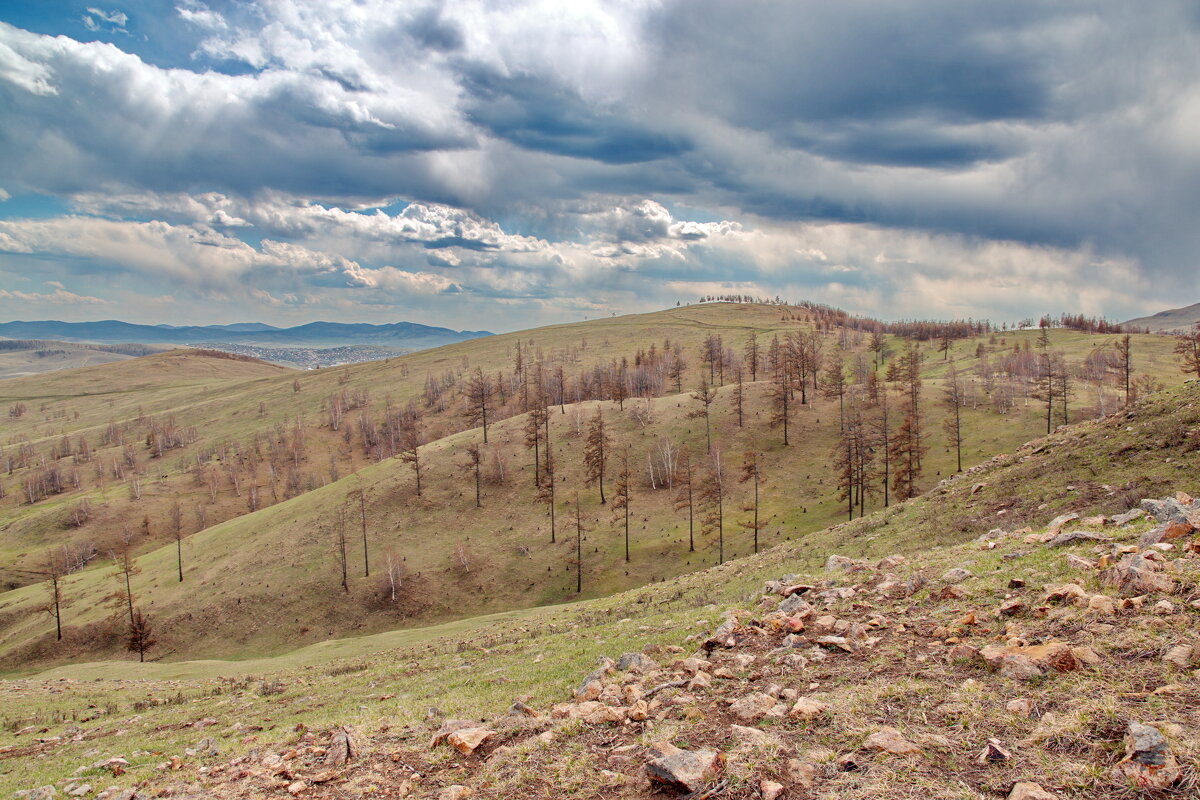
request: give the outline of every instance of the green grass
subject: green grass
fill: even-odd
[[[742,604],[763,581],[788,571],[823,578],[820,567],[829,552],[867,558],[902,552],[931,579],[951,566],[966,565],[978,576],[961,585],[986,627],[978,636],[998,635],[1001,623],[982,617],[1004,597],[1009,576],[1025,577],[1031,586],[1070,578],[1097,592],[1094,579],[1067,571],[1061,550],[1032,547],[1013,535],[991,552],[965,543],[990,527],[1041,526],[1062,509],[1113,513],[1136,503],[1137,496],[1200,490],[1191,462],[1200,443],[1200,386],[1193,384],[1147,398],[1132,419],[1113,418],[1072,427],[922,498],[702,572],[580,603],[518,611],[441,626],[326,642],[268,659],[140,664],[112,662],[67,666],[0,684],[0,746],[26,747],[34,734],[14,735],[27,725],[55,736],[76,725],[86,738],[36,748],[21,757],[0,759],[0,786],[10,791],[58,780],[101,758],[123,754],[134,766],[118,780],[92,773],[87,778],[102,785],[163,780],[154,767],[207,735],[215,738],[222,762],[261,746],[285,747],[298,723],[317,731],[348,723],[364,733],[422,725],[426,707],[435,706],[448,716],[491,720],[518,696],[540,709],[563,700],[597,657],[650,646],[688,646],[687,636],[712,630],[725,607]],[[1003,700],[1033,691],[1045,709],[1072,709],[1079,719],[1075,733],[1062,732],[1090,752],[1101,734],[1126,715],[1186,720],[1186,698],[1155,697],[1149,704],[1112,695],[1137,684],[1146,667],[1122,654],[1145,644],[1161,647],[1161,634],[1133,627],[1094,645],[1108,661],[1105,671],[1067,676],[1033,687],[984,685],[985,673],[945,672],[932,661],[899,679],[886,671],[913,654],[901,637],[847,672],[823,676],[816,694],[835,703],[834,719],[805,736],[804,746],[851,750],[877,724],[923,727],[965,739],[960,757],[965,765],[982,737],[1000,735],[1011,743],[1029,737],[1037,723],[1004,715]],[[871,790],[895,797],[899,787],[936,786],[957,763],[953,757],[938,770],[907,773],[873,769],[844,795],[856,798]],[[593,761],[572,743],[569,725],[561,730],[567,742],[550,763],[573,793],[586,796],[595,782]],[[1076,786],[1080,796],[1097,796],[1088,774],[1051,746],[1042,765],[1020,764],[1022,770]],[[934,605],[928,590],[884,613],[899,615],[914,603],[938,619],[961,616],[962,604]],[[263,697],[259,689],[265,679],[280,681],[282,694]],[[1182,756],[1196,746],[1194,731],[1175,743]],[[184,726],[209,717],[217,723],[201,729]],[[1141,526],[1119,535],[1134,541]],[[977,690],[961,682],[976,674]],[[262,726],[250,733],[234,724]]]

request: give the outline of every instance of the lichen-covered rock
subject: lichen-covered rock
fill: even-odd
[[[718,751],[703,749],[695,751],[686,750],[676,747],[668,742],[660,742],[651,746],[650,751],[652,758],[646,765],[647,774],[652,783],[686,792],[698,792],[719,774],[724,762],[724,755]]]

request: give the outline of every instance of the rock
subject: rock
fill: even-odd
[[[814,764],[793,758],[787,761],[787,776],[794,783],[803,788],[810,788],[815,784],[818,774],[818,769]]]
[[[827,712],[829,708],[829,704],[807,697],[800,697],[789,711],[789,716],[795,719],[805,721],[809,721]]]
[[[1078,556],[1074,554],[1067,554],[1065,559],[1067,566],[1073,569],[1088,571],[1092,571],[1096,568],[1096,564],[1089,560]]]
[[[1019,613],[1025,609],[1026,605],[1022,599],[1015,597],[1003,601],[997,611],[997,616],[1001,617],[1008,616],[1013,616]]]
[[[1163,656],[1163,661],[1180,669],[1188,669],[1193,659],[1194,648],[1189,645],[1177,645],[1169,649]]]
[[[307,790],[308,786],[304,781],[298,780],[291,783],[286,787],[286,791],[290,794],[294,796],[298,795]]]
[[[875,567],[876,571],[882,572],[893,569],[907,563],[907,559],[901,555],[891,555],[880,560]]]
[[[616,668],[621,671],[626,671],[643,674],[656,670],[660,667],[653,659],[640,652],[631,652],[620,655],[616,663]]]
[[[1116,563],[1102,573],[1100,577],[1102,582],[1115,587],[1123,593],[1130,595],[1140,595],[1155,592],[1168,593],[1174,589],[1176,583],[1170,577],[1161,573],[1159,565],[1142,553],[1130,553],[1125,555]]]
[[[1061,531],[1062,527],[1068,523],[1080,519],[1080,514],[1073,512],[1069,512],[1053,519],[1047,527],[1046,532],[1056,537]]]
[[[1085,531],[1073,531],[1065,533],[1061,533],[1053,537],[1050,541],[1046,543],[1046,547],[1058,547],[1083,541],[1110,542],[1112,538],[1101,534]]]
[[[81,797],[91,794],[93,790],[91,784],[84,783],[75,786],[67,791],[68,796]]]
[[[783,785],[777,782],[766,780],[762,780],[759,784],[759,792],[762,800],[778,800],[783,796],[785,789]]]
[[[456,730],[446,737],[446,741],[462,753],[469,754],[473,752],[485,741],[496,735],[495,731],[480,727],[474,727]]]
[[[973,662],[980,659],[980,651],[976,648],[967,644],[958,644],[949,649],[946,657],[953,662]]]
[[[541,714],[521,700],[515,700],[509,709],[508,714],[514,716],[526,716],[534,718],[539,718]]]
[[[441,790],[437,796],[437,800],[464,800],[470,797],[472,793],[471,789],[463,785],[451,785]]]
[[[1011,790],[1007,800],[1058,800],[1058,796],[1044,789],[1038,784],[1030,782],[1019,782],[1014,785]]]
[[[450,734],[456,731],[476,727],[476,723],[462,720],[445,720],[440,727],[435,733],[430,743],[431,748],[435,747],[445,741]]]
[[[827,572],[848,571],[855,565],[852,559],[839,555],[834,554],[828,557],[825,564],[825,569]]]
[[[33,789],[16,792],[14,796],[22,798],[25,800],[48,800],[57,796],[57,789],[52,785],[45,785]]]
[[[964,568],[958,567],[946,571],[941,577],[941,581],[948,584],[957,584],[973,577],[973,573]]]
[[[730,712],[739,719],[752,722],[756,721],[767,715],[775,706],[776,700],[769,695],[759,692],[753,692],[733,702],[730,706]]]
[[[1112,523],[1120,527],[1140,518],[1145,516],[1145,511],[1140,508],[1136,508],[1127,511],[1112,518]]]
[[[591,700],[598,696],[603,687],[603,678],[613,671],[615,664],[610,658],[600,658],[598,667],[585,677],[573,694],[576,699]],[[585,696],[594,693],[595,696]]]
[[[781,744],[779,739],[758,728],[747,727],[735,724],[731,726],[731,733],[741,742],[754,746],[765,746],[775,744]]]
[[[338,767],[343,765],[354,758],[357,748],[353,740],[350,728],[343,726],[335,731],[327,748],[324,764],[326,768]]]
[[[1123,778],[1140,788],[1165,789],[1172,785],[1180,776],[1181,772],[1164,736],[1156,727],[1132,721],[1128,725],[1125,739],[1126,757],[1113,768],[1118,778]]]
[[[620,723],[624,721],[626,716],[627,710],[622,708],[615,708],[611,706],[600,704],[599,706],[580,717],[586,724],[593,725]]]
[[[1045,587],[1047,592],[1044,598],[1046,602],[1054,602],[1073,601],[1085,598],[1088,596],[1087,592],[1079,585],[1072,583],[1066,584],[1052,584]]]
[[[790,616],[797,616],[803,619],[813,614],[813,607],[798,594],[793,594],[782,601],[777,609],[783,613]]]
[[[846,652],[854,652],[854,647],[849,640],[841,636],[820,636],[815,639],[815,644],[830,650],[840,650]]]
[[[1025,718],[1031,718],[1033,715],[1033,704],[1028,698],[1017,698],[1009,701],[1006,705],[1006,710],[1010,713]]]
[[[649,717],[649,704],[644,700],[638,700],[630,706],[627,712],[627,716],[631,721],[640,722],[647,720]]]
[[[652,783],[686,792],[698,792],[719,774],[724,762],[724,756],[721,752],[705,749],[691,751],[678,748],[668,742],[660,742],[651,746],[650,751],[652,758],[646,765],[646,771]]]
[[[1088,600],[1087,610],[1092,613],[1101,616],[1114,616],[1117,612],[1117,608],[1112,598],[1102,594],[1092,595]]]
[[[896,728],[886,727],[866,737],[864,744],[865,748],[891,753],[897,755],[919,755],[922,751],[917,745],[907,740]]]
[[[1159,500],[1151,499],[1143,499],[1140,503],[1140,507],[1156,521],[1162,524],[1174,522],[1188,522],[1190,509],[1174,498],[1164,498]]]
[[[1000,741],[994,738],[989,738],[983,749],[977,758],[978,763],[985,765],[992,763],[1007,761],[1011,759],[1011,754]]]
[[[1003,656],[999,664],[999,674],[1003,677],[1018,680],[1031,680],[1042,676],[1045,672],[1025,656],[1017,654]]]

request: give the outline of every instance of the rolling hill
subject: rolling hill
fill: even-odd
[[[1162,311],[1149,316],[1132,319],[1122,324],[1128,326],[1134,326],[1154,332],[1177,333],[1191,329],[1200,319],[1200,302],[1189,306]]]
[[[10,667],[119,654],[113,611],[103,605],[115,586],[109,553],[124,546],[142,554],[133,590],[157,621],[163,656],[251,657],[352,633],[366,633],[577,599],[576,580],[581,577],[586,598],[651,584],[716,563],[719,544],[695,526],[696,551],[689,551],[687,514],[675,508],[678,493],[649,477],[665,443],[690,449],[699,472],[708,447],[697,399],[666,384],[652,397],[600,401],[562,397],[548,420],[559,482],[555,542],[551,544],[547,508],[537,501],[519,382],[507,385],[507,405],[497,409],[482,463],[484,507],[475,509],[472,473],[465,467],[468,444],[484,444],[462,416],[460,399],[433,391],[470,375],[477,363],[500,371],[522,356],[565,370],[574,393],[601,367],[645,361],[651,344],[678,343],[688,362],[681,385],[692,388],[708,370],[698,355],[705,340],[720,335],[727,348],[740,353],[752,331],[765,343],[777,333],[814,332],[849,364],[868,361],[865,337],[853,331],[820,330],[810,317],[785,307],[718,303],[478,339],[382,362],[304,373],[202,353],[154,356],[106,368],[116,388],[101,390],[106,378],[88,370],[6,383],[4,401],[38,409],[9,421],[12,434],[44,452],[61,447],[63,437],[89,439],[101,478],[83,467],[80,487],[28,504],[20,493],[35,464],[13,474],[3,516],[3,550],[14,590],[0,596],[0,663]],[[761,452],[767,478],[761,494],[762,547],[799,539],[846,516],[830,465],[838,434],[839,402],[809,391],[810,403],[792,409],[790,446],[770,423],[771,381],[745,382],[742,425],[737,423],[735,382],[718,388],[711,409],[712,439],[727,468],[726,558],[749,552],[750,487],[737,480],[745,451]],[[1044,407],[1024,385],[989,373],[1005,359],[1025,360],[1038,333],[1019,330],[959,340],[944,354],[929,351],[922,367],[929,444],[923,481],[925,487],[954,472],[954,458],[943,437],[942,385],[950,365],[976,380],[976,392],[963,412],[966,465],[983,462],[1045,431]],[[625,562],[622,528],[584,476],[581,440],[597,408],[604,409],[615,444],[630,446],[633,486],[630,562]],[[44,603],[45,587],[31,572],[62,546],[95,552],[90,567],[64,578],[64,641],[56,642],[46,618],[29,612]],[[422,410],[424,492],[417,498],[411,469],[382,445],[364,451],[367,440],[387,440],[378,427],[411,400]],[[1136,336],[1137,370],[1154,383],[1180,380],[1166,337]],[[1077,379],[1069,413],[1092,415],[1120,406],[1111,374],[1096,381]],[[1054,350],[1078,364],[1097,363],[1113,339],[1057,329],[1050,332]],[[581,576],[572,570],[575,554],[570,503],[578,490],[587,537]],[[334,427],[330,404],[356,396],[370,399]],[[172,430],[191,432],[179,446],[153,455],[168,419]],[[339,530],[347,537],[347,590],[341,589]],[[359,527],[365,514],[372,575],[366,576]],[[171,508],[180,507],[182,544],[173,542]],[[110,477],[130,455],[137,465],[120,478]],[[89,502],[86,522],[71,524],[82,500]],[[884,504],[879,488],[863,504],[868,511]],[[401,584],[392,599],[388,554]],[[125,441],[100,442],[116,425]],[[954,525],[976,530],[969,514]],[[185,581],[175,576],[182,551]]]
[[[923,496],[734,561],[608,597],[319,644],[272,659],[141,664],[118,661],[68,666],[0,686],[5,701],[0,739],[0,784],[7,788],[103,786],[204,797],[381,795],[422,798],[648,798],[687,793],[649,781],[668,767],[706,759],[698,789],[741,800],[771,796],[810,798],[1046,798],[1185,797],[1194,794],[1200,750],[1196,667],[1200,541],[1194,529],[1157,548],[1145,544],[1168,502],[1186,504],[1200,488],[1189,464],[1200,443],[1200,383],[1152,394],[1123,413],[1067,427],[942,483]],[[1140,565],[1153,588],[1129,582],[1136,575],[1103,564]],[[439,744],[456,727],[467,735]]]

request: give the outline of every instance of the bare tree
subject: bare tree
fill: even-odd
[[[686,414],[690,418],[704,417],[706,429],[706,452],[711,452],[711,439],[710,408],[716,398],[716,392],[702,374],[699,387],[692,395],[693,399],[700,400],[701,407]]]
[[[1196,321],[1192,329],[1181,335],[1173,351],[1180,356],[1182,361],[1181,370],[1185,375],[1193,373],[1200,379],[1200,321]]]
[[[601,408],[597,406],[595,414],[589,424],[584,449],[584,461],[588,485],[599,483],[600,504],[605,504],[604,481],[605,469],[610,441],[606,428]]]
[[[421,460],[419,452],[423,437],[415,410],[414,413],[406,415],[400,435],[400,459],[412,468],[415,478],[415,489],[418,497],[422,496],[421,477]]]
[[[341,586],[344,592],[349,593],[348,582],[348,561],[346,527],[346,508],[340,503],[336,508],[335,528],[337,549],[341,571]]]
[[[542,461],[543,478],[537,490],[537,496],[539,501],[547,504],[550,523],[551,544],[556,543],[556,483],[554,459],[551,449],[547,449]]]
[[[756,381],[760,360],[760,349],[757,338],[757,332],[753,331],[750,334],[744,349],[743,355],[746,365],[750,369],[751,375],[751,382]]]
[[[495,390],[491,380],[483,373],[482,368],[477,368],[467,382],[464,392],[466,404],[464,415],[472,425],[481,425],[483,430],[483,443],[488,443],[487,430],[492,401]]]
[[[744,404],[745,386],[743,381],[744,375],[742,365],[739,363],[734,365],[734,387],[733,391],[734,397],[734,403],[737,416],[737,423],[739,428],[744,427]]]
[[[943,405],[948,412],[943,422],[943,427],[948,436],[950,445],[955,449],[957,461],[956,472],[962,472],[962,455],[961,451],[962,441],[961,411],[964,404],[964,389],[962,380],[954,364],[950,363],[948,367],[943,388]]]
[[[674,510],[679,511],[686,507],[688,511],[689,537],[689,552],[694,552],[694,513],[695,509],[694,496],[693,470],[688,449],[685,445],[680,451],[679,459],[681,466],[675,480],[679,488],[674,503]]]
[[[629,447],[627,445],[620,451],[612,509],[615,517],[623,512],[625,545],[625,561],[630,562],[629,526],[631,491],[631,477],[629,459]]]
[[[454,561],[457,568],[464,574],[470,573],[474,559],[474,555],[464,540],[456,543],[454,554]]]
[[[153,635],[148,616],[139,609],[130,613],[131,617],[126,636],[126,648],[130,651],[138,653],[140,662],[145,662],[145,652],[157,643]]]
[[[710,453],[697,495],[702,511],[702,532],[709,535],[716,534],[718,542],[718,564],[724,563],[723,532],[724,470],[721,452],[717,450]]]
[[[574,498],[574,510],[576,533],[576,556],[575,560],[577,583],[576,591],[578,595],[582,590],[582,537],[584,532],[589,529],[584,526],[578,493],[576,492]]]
[[[744,483],[751,480],[753,484],[753,504],[742,509],[746,511],[753,511],[753,522],[743,522],[739,525],[753,532],[753,552],[757,553],[759,549],[759,533],[765,526],[760,522],[759,511],[759,495],[760,485],[765,477],[762,464],[762,456],[756,452],[748,451],[743,456],[742,472],[739,478],[739,482]]]
[[[390,598],[393,603],[396,602],[398,589],[402,588],[407,571],[403,561],[397,554],[389,549],[385,554],[386,577],[390,591]]]
[[[481,469],[482,455],[480,445],[476,443],[471,443],[466,447],[467,461],[460,465],[463,470],[473,472],[474,476],[475,490],[475,504],[477,508],[481,507]]]
[[[182,508],[177,500],[171,504],[168,513],[168,523],[177,547],[177,560],[178,582],[183,582],[182,556],[182,541],[183,515]]]

